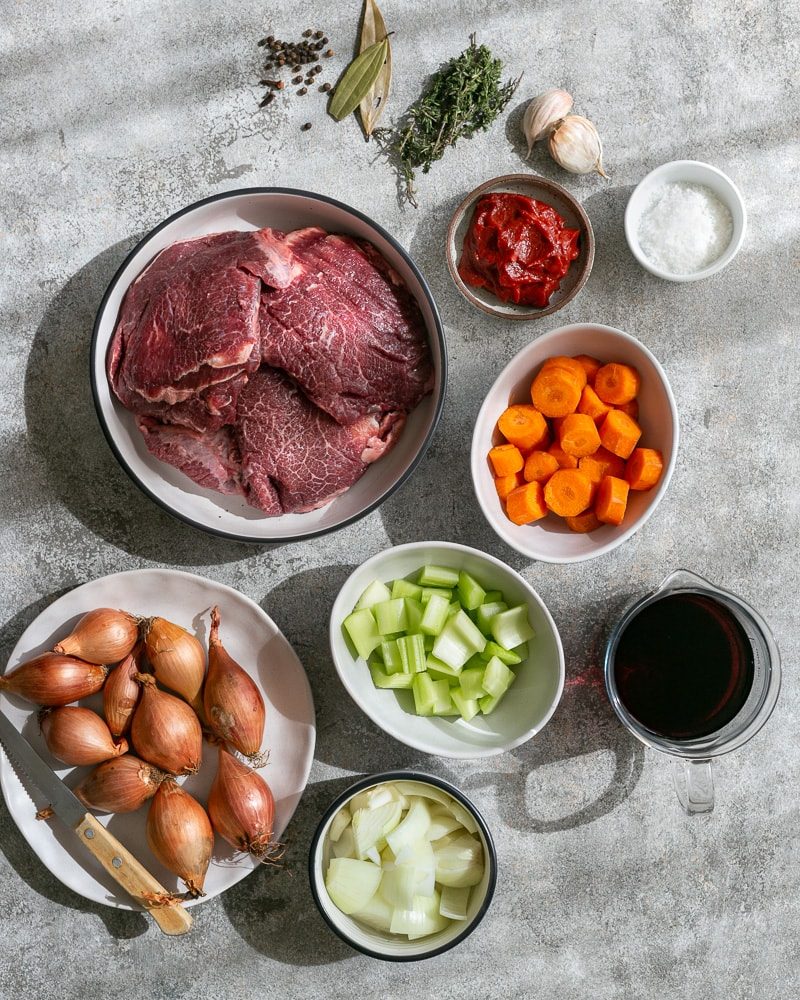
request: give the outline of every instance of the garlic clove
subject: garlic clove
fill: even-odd
[[[568,115],[573,106],[573,98],[567,91],[559,89],[550,89],[530,101],[526,109],[523,119],[522,128],[528,144],[527,156],[529,156],[534,143],[547,137],[564,117]]]
[[[549,151],[554,160],[563,168],[572,173],[585,174],[595,171],[606,178],[602,163],[602,144],[597,130],[593,123],[584,117],[576,115],[567,115],[549,138]]]

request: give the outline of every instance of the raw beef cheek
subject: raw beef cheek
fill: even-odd
[[[264,366],[251,377],[239,396],[236,435],[242,459],[242,478],[251,503],[268,513],[269,499],[276,489],[284,513],[301,513],[319,508],[344,492],[363,474],[368,464],[380,458],[393,444],[403,425],[406,416],[399,413],[386,414],[381,418],[367,416],[346,427],[340,425],[311,402],[290,379],[276,370]]]

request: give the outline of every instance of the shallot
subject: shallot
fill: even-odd
[[[149,846],[160,863],[186,883],[189,897],[205,896],[203,888],[213,849],[214,833],[206,811],[194,798],[168,777],[160,785],[153,799],[148,814],[146,832]]]
[[[0,691],[16,695],[30,702],[49,707],[62,706],[93,694],[100,690],[108,672],[107,667],[58,653],[48,652],[24,663],[0,678]]]
[[[142,648],[140,644],[116,667],[109,673],[103,688],[103,712],[110,731],[114,737],[120,737],[128,728],[139,700],[141,689],[134,676],[139,672],[139,663]]]
[[[220,615],[218,606],[211,610],[211,627],[209,643],[209,667],[203,694],[206,721],[216,736],[228,743],[250,760],[254,766],[263,766],[264,760],[260,754],[264,731],[266,710],[263,698],[256,684],[249,675],[226,651],[219,638]]]
[[[160,617],[154,617],[146,620],[143,627],[146,653],[154,674],[159,683],[180,695],[200,713],[202,707],[200,694],[205,674],[206,658],[203,647],[197,639],[180,626]]]
[[[198,772],[202,756],[202,730],[194,710],[182,700],[157,688],[155,678],[148,674],[137,674],[136,679],[142,686],[141,700],[134,714],[131,727],[131,740],[136,753],[146,761],[172,774],[188,774]]]
[[[87,808],[103,812],[126,813],[135,811],[146,801],[154,796],[159,786],[166,777],[164,772],[129,753],[100,764],[74,789],[74,793]]]
[[[124,738],[115,743],[107,725],[101,717],[88,708],[68,706],[45,710],[41,717],[41,730],[48,748],[54,757],[66,764],[76,766],[97,764],[127,752],[129,746]]]
[[[119,662],[133,650],[139,635],[139,620],[126,612],[108,608],[100,608],[89,612],[81,618],[71,633],[53,647],[56,652],[76,656],[93,663],[107,664]]]
[[[265,860],[271,854],[274,813],[274,798],[268,785],[259,774],[238,760],[224,748],[220,746],[218,770],[208,797],[208,810],[213,827],[220,836],[237,849],[251,853],[260,860]]]

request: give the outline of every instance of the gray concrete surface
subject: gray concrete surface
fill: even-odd
[[[386,21],[396,32],[392,116],[408,106],[428,74],[477,32],[524,80],[508,114],[486,134],[451,151],[419,185],[419,211],[398,207],[392,174],[350,122],[326,120],[321,97],[288,98],[269,113],[258,112],[258,38],[270,30],[285,38],[320,24],[330,35],[339,72],[353,43],[360,3],[221,4],[148,0],[22,4],[0,3],[2,74],[0,177],[2,472],[0,615],[4,652],[53,595],[101,574],[148,565],[184,567],[237,587],[264,605],[295,644],[312,681],[320,734],[311,782],[290,829],[289,871],[262,870],[196,912],[197,928],[188,940],[167,940],[142,917],[93,906],[62,887],[32,854],[0,804],[0,997],[19,997],[323,997],[780,998],[800,996],[797,778],[800,768],[797,662],[798,522],[798,218],[798,5],[794,0],[586,2],[383,2]],[[375,217],[408,247],[432,285],[447,326],[452,372],[444,418],[426,460],[408,485],[368,519],[324,540],[266,550],[214,540],[170,519],[140,494],[114,462],[95,421],[87,382],[88,336],[102,292],[128,248],[163,217],[198,198],[242,185],[306,187],[343,199]],[[427,536],[470,542],[506,560],[536,585],[561,629],[568,660],[568,686],[556,717],[538,739],[489,763],[448,763],[417,754],[380,734],[340,690],[326,649],[326,611],[349,568],[386,546]],[[606,558],[576,566],[527,565],[489,531],[472,496],[467,469],[471,427],[485,390],[513,352],[546,329],[578,319],[608,323],[636,333],[664,363],[678,400],[684,433],[676,475],[660,510],[631,541]],[[481,927],[462,948],[422,965],[386,966],[355,954],[330,934],[313,907],[303,871],[308,842],[320,812],[354,775],[402,764],[450,777],[478,801],[496,835],[501,872],[495,903]],[[665,760],[641,749],[618,725],[603,695],[598,667],[604,632],[624,605],[679,565],[694,569],[754,602],[772,621],[787,669],[781,702],[766,731],[718,768],[718,807],[712,816],[690,819],[680,813]],[[446,221],[464,192],[493,175],[529,168],[565,183],[586,205],[598,237],[595,270],[581,295],[561,314],[529,326],[494,321],[470,309],[452,287],[441,254]],[[731,173],[751,211],[748,238],[734,266],[710,281],[689,285],[664,284],[639,269],[624,245],[621,217],[633,184],[660,162],[685,157],[708,160]],[[518,126],[524,100],[553,84],[566,86],[603,134],[609,180],[566,176],[540,152],[525,166]]]

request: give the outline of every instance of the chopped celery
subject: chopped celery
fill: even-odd
[[[491,634],[491,622],[495,615],[507,610],[508,606],[505,602],[501,601],[490,603],[485,603],[478,608],[476,614],[476,623],[478,627],[487,637]]]
[[[483,603],[494,603],[503,600],[503,593],[499,590],[486,591],[485,597]]]
[[[454,668],[440,660],[431,654],[429,654],[426,661],[427,669],[435,679],[439,679],[443,677],[457,681],[461,672],[460,668]]]
[[[419,599],[424,606],[432,596],[439,596],[445,598],[449,603],[452,599],[452,589],[442,588],[424,587]]]
[[[431,565],[427,565],[420,571],[417,582],[424,587],[440,587],[451,588],[457,586],[459,579],[459,575],[458,571],[446,567]]]
[[[467,916],[467,908],[471,890],[470,886],[455,887],[451,886],[443,886],[440,901],[440,914],[444,917],[455,920],[465,920]]]
[[[400,671],[389,675],[376,664],[371,664],[369,668],[373,683],[375,687],[387,689],[411,689],[414,676],[413,674]]]
[[[406,632],[412,634],[420,632],[420,626],[423,615],[423,607],[421,603],[413,598],[404,598],[406,614]]]
[[[450,666],[457,669],[463,666],[472,655],[482,651],[486,643],[486,639],[464,611],[460,611],[452,616],[443,630],[437,638],[433,648],[433,655]]]
[[[483,679],[485,670],[485,666],[480,667],[465,667],[459,676],[459,684],[462,696],[468,699],[477,699],[482,697],[487,693],[483,686]]]
[[[473,698],[466,698],[461,687],[452,689],[450,693],[451,698],[461,717],[464,721],[469,722],[480,710],[478,701]]]
[[[515,665],[520,663],[522,659],[518,652],[507,649],[490,640],[483,651],[480,655],[482,659],[488,662],[492,657],[496,657],[506,664],[511,665]]]
[[[352,819],[352,825],[356,855],[361,861],[365,858],[368,850],[372,848],[399,824],[403,810],[400,801],[391,801],[374,808],[361,808],[354,812]]]
[[[448,695],[447,699],[437,703],[431,714],[437,717],[444,717],[459,716],[460,712],[458,708],[455,704],[452,698],[452,692],[456,689],[450,686],[450,682],[446,680],[437,682],[446,684],[448,688]]]
[[[426,655],[422,636],[418,634],[404,636],[396,641],[401,658],[403,672],[409,674],[420,673],[426,670]]]
[[[418,585],[404,579],[397,579],[392,583],[391,598],[403,598],[407,597],[417,600],[421,600],[422,588]]]
[[[407,621],[405,599],[399,598],[381,602],[373,606],[371,611],[374,615],[378,632],[383,636],[405,632]]]
[[[460,611],[462,610],[460,602],[456,599],[451,602],[448,609],[448,617],[452,617]]]
[[[483,876],[483,851],[481,843],[477,838],[465,833],[461,836],[439,848],[434,847],[436,862],[436,881],[445,886],[461,887],[476,885]]]
[[[397,640],[384,640],[379,647],[380,652],[386,673],[391,674],[396,673],[402,670],[402,661],[397,643]]]
[[[484,603],[486,595],[485,591],[475,579],[468,573],[461,571],[458,578],[458,593],[463,607],[467,610],[474,610]]]
[[[431,635],[424,635],[424,647],[427,653],[431,652],[435,641],[435,637]]]
[[[351,613],[343,622],[343,626],[356,649],[358,655],[366,660],[383,639],[377,630],[375,619],[370,609],[360,609]]]
[[[419,628],[422,633],[432,636],[438,635],[446,625],[449,609],[449,604],[446,598],[439,595],[433,594],[425,605]]]
[[[355,609],[370,608],[376,604],[388,600],[392,595],[388,587],[382,582],[378,580],[374,580],[364,591],[356,604]]]
[[[334,858],[330,862],[325,881],[326,888],[333,903],[345,914],[351,914],[366,907],[377,890],[382,874],[380,866],[367,862],[349,858]]]
[[[497,697],[503,694],[515,680],[515,674],[498,657],[494,657],[487,663],[482,682],[485,692],[493,697]]]
[[[492,713],[497,706],[504,697],[507,691],[506,691],[495,697],[488,694],[479,700],[481,711],[484,715],[488,715]]]
[[[524,605],[519,605],[496,615],[492,620],[491,627],[492,636],[498,644],[506,649],[512,649],[533,638],[536,634],[530,625],[528,615],[528,608]]]
[[[435,682],[431,677],[428,671],[413,675],[412,689],[414,698],[415,708],[418,715],[426,716],[432,714],[433,706],[436,699],[436,694],[433,686]]]

